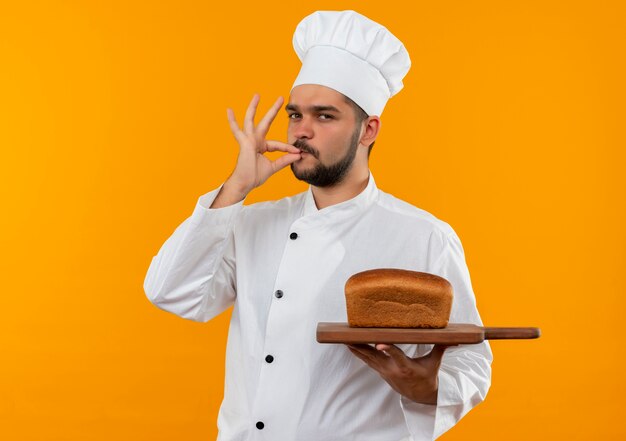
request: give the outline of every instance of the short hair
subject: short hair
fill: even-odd
[[[354,112],[357,125],[360,125],[364,120],[368,118],[369,115],[355,102],[347,96],[343,95],[345,102],[351,106]],[[368,159],[372,149],[374,145],[375,141],[370,144],[368,151]]]

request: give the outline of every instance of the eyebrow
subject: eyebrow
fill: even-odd
[[[308,107],[308,111],[311,112],[317,112],[328,111],[332,112],[341,113],[341,111],[335,107],[330,105],[314,105]],[[299,107],[296,105],[292,104],[288,104],[284,107],[286,111],[299,111]]]

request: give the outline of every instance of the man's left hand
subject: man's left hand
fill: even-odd
[[[383,379],[397,392],[415,402],[427,404],[437,404],[438,381],[438,372],[444,352],[447,347],[457,345],[445,345],[435,344],[431,352],[423,357],[415,358],[408,357],[401,349],[394,345],[388,344],[376,344],[375,348],[365,344],[347,344],[352,353],[378,372]]]

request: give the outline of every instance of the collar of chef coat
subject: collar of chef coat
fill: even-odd
[[[378,199],[379,191],[377,187],[371,171],[369,171],[368,183],[365,189],[360,193],[354,197],[348,200],[320,209],[316,206],[312,190],[312,186],[310,184],[305,196],[304,205],[300,221],[308,227],[312,227],[324,224],[332,223],[343,219],[360,215]]]

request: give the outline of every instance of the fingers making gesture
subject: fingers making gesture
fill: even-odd
[[[248,107],[243,122],[243,127],[239,126],[232,109],[228,108],[227,113],[230,128],[239,145],[240,150],[235,168],[229,179],[245,194],[264,183],[270,176],[295,161],[301,158],[300,150],[292,145],[278,141],[265,139],[270,127],[282,105],[284,99],[280,96],[255,127],[254,121],[260,98],[259,94],[255,94]],[[288,153],[273,161],[266,157],[264,152],[280,151]]]

